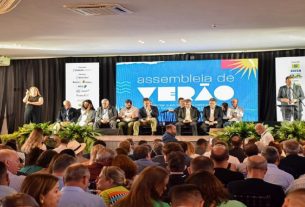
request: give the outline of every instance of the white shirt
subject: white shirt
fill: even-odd
[[[0,199],[1,199],[7,196],[17,193],[17,191],[10,187],[5,185],[0,185]]]
[[[190,108],[186,108],[186,111],[185,120],[192,120],[191,117],[191,115]]]
[[[109,110],[107,109],[103,109],[102,112],[102,120],[107,121],[109,121],[109,112],[108,114]]]
[[[21,175],[19,176],[13,174],[9,171],[7,171],[9,176],[10,183],[9,187],[13,188],[14,189],[18,192],[20,192],[20,189],[23,182],[25,178],[26,177]]]
[[[274,141],[274,139],[270,132],[269,132],[266,130],[265,132],[261,134],[261,136],[260,143],[261,141],[264,146],[268,146],[271,141]]]
[[[211,108],[210,106],[210,114],[209,121],[213,122],[214,120],[214,114],[215,108]]]
[[[244,114],[243,109],[237,106],[236,108],[229,108],[227,114],[227,115],[229,119],[229,121],[233,121],[237,122],[242,121],[242,118]],[[235,117],[232,116],[235,115]]]

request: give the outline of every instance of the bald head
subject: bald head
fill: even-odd
[[[285,201],[283,205],[283,207],[304,207],[305,193],[305,189],[299,189],[294,191],[293,191],[286,196]]]
[[[214,162],[218,163],[216,162],[220,162],[227,161],[229,158],[229,153],[228,148],[224,145],[220,144],[216,144],[215,147],[214,145],[211,151],[211,158]]]
[[[3,149],[1,150],[0,151],[0,161],[4,163],[6,166],[8,171],[9,171],[13,174],[17,174],[21,166],[20,165],[20,161],[17,152],[12,150],[7,149]]]
[[[246,166],[247,165],[248,178],[256,178],[263,179],[267,171],[267,161],[265,158],[265,157],[259,155],[255,155],[248,158]]]
[[[255,125],[255,129],[257,134],[260,135],[264,132],[265,132],[266,129],[265,128],[263,124],[261,123],[259,123]]]

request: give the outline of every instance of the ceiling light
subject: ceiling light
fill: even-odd
[[[0,0],[0,14],[3,14],[9,12],[15,8],[20,2],[22,0]]]
[[[144,44],[144,41],[141,40],[137,41],[141,44]]]
[[[182,41],[180,42],[186,43],[187,41],[183,38],[179,39]]]
[[[166,42],[163,40],[159,40],[160,43],[164,44]]]

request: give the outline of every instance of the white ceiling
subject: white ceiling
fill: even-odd
[[[234,51],[260,50],[294,48],[305,48],[305,0],[299,0],[176,0],[107,0],[103,1],[89,0],[24,0],[11,12],[0,16],[0,55],[5,55],[17,58],[40,57],[115,55],[199,52]],[[63,4],[76,3],[95,3],[93,2],[118,3],[135,13],[129,15],[107,16],[81,16],[63,8]],[[166,41],[161,44],[160,40]],[[140,43],[139,39],[145,43]],[[215,24],[216,28],[211,27]]]

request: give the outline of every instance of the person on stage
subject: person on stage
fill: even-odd
[[[122,135],[125,129],[127,128],[127,135],[132,135],[133,125],[134,127],[134,122],[138,120],[138,116],[139,110],[135,107],[132,105],[132,101],[129,99],[128,98],[125,102],[125,107],[121,109],[118,116],[119,120],[118,127],[121,132]]]
[[[229,108],[227,114],[228,119],[229,117],[227,124],[224,124],[224,126],[230,125],[231,124],[235,122],[241,122],[244,114],[244,112],[242,108],[238,106],[238,99],[234,98],[233,100],[232,98],[231,105],[232,103],[232,108]]]
[[[278,94],[277,100],[281,102],[282,107],[281,108],[283,119],[283,120],[290,121],[293,115],[294,120],[301,120],[302,116],[302,100],[304,100],[304,94],[302,89],[300,85],[292,84],[292,81],[293,77],[291,76],[287,76],[286,79],[286,85],[280,87]],[[287,107],[284,106],[287,105]],[[291,105],[291,107],[288,106]]]
[[[26,105],[25,104],[24,122],[25,124],[32,123],[40,123],[41,121],[41,117],[40,119],[41,113],[41,106],[42,106],[44,102],[43,98],[40,93],[37,87],[32,86],[30,89],[28,89],[27,88],[25,98],[24,96],[23,101]]]
[[[216,105],[216,99],[212,98],[209,101],[209,106],[204,107],[203,114],[203,123],[201,127],[205,133],[208,133],[210,128],[221,128],[222,126],[223,113],[221,107]]]
[[[86,126],[90,125],[92,126],[94,122],[95,116],[95,110],[91,100],[88,99],[88,100],[83,101],[81,109],[81,114],[78,120],[77,124],[81,126]]]
[[[71,106],[71,102],[67,100],[66,99],[63,103],[63,107],[60,110],[57,119],[58,122],[77,122],[78,119],[80,114],[79,114],[78,110],[72,107]]]
[[[178,100],[179,106],[176,108],[174,110],[176,121],[177,123],[178,121],[179,111],[185,107],[185,102],[184,98],[180,97]]]
[[[191,126],[192,130],[192,134],[193,136],[197,136],[198,135],[197,128],[197,123],[200,116],[200,113],[196,107],[192,106],[192,103],[190,99],[185,99],[184,102],[185,102],[185,106],[179,110],[177,124],[176,122],[177,131],[177,135],[180,136],[181,134],[181,128],[183,125],[187,125]]]
[[[143,125],[151,125],[152,135],[155,135],[157,131],[158,118],[159,114],[158,108],[156,106],[152,106],[151,103],[151,102],[148,98],[144,98],[143,101],[144,105],[139,111],[139,120],[134,123],[134,129],[133,127],[134,133],[134,135],[137,136],[139,135],[139,127]]]
[[[95,120],[94,128],[96,129],[105,128],[109,128],[116,129],[116,124],[117,124],[116,120],[118,116],[118,113],[115,107],[111,106],[110,107],[109,100],[107,99],[102,99],[101,103],[102,105],[102,106],[98,108],[96,113]]]

